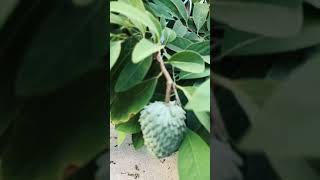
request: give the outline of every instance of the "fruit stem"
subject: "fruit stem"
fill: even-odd
[[[166,68],[163,60],[161,56],[161,52],[159,50],[156,56],[156,57],[156,58],[160,65],[160,68],[163,74],[166,79],[166,89],[165,102],[168,103],[170,102],[170,96],[172,91],[172,89],[175,94],[176,98],[178,104],[181,105],[180,99],[177,92],[176,87],[176,85],[172,79],[170,75],[170,74]]]

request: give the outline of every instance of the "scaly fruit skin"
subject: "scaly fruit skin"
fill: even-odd
[[[141,113],[139,121],[140,122],[144,140],[144,142],[148,150],[154,155],[159,158],[163,158],[169,156],[173,153],[177,151],[184,137],[186,131],[185,118],[186,120],[185,112],[174,100],[168,103],[157,101],[146,106]]]

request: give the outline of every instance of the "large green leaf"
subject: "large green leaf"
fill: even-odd
[[[177,36],[179,37],[183,37],[188,31],[187,27],[184,26],[180,20],[176,20],[174,25],[172,29],[175,31]]]
[[[162,4],[156,4],[149,2],[148,4],[151,10],[155,15],[159,17],[163,17],[167,19],[173,20],[174,19],[173,17],[171,13],[170,15],[170,9],[165,6]]]
[[[149,56],[153,55],[152,54],[157,52],[161,50],[164,47],[160,44],[155,44],[148,40],[144,38],[143,38],[136,44],[132,53],[132,61],[133,63],[137,63],[145,59]]]
[[[186,9],[182,1],[180,0],[170,0],[175,6],[183,19],[185,20],[186,23],[188,19],[188,14]]]
[[[215,2],[211,14],[213,18],[226,24],[236,29],[244,31],[249,32],[260,34],[267,36],[276,37],[284,37],[291,36],[296,34],[300,31],[303,21],[302,0],[252,0],[248,1],[238,0],[225,0]]]
[[[196,52],[203,56],[210,55],[210,41],[204,41],[200,42],[194,43],[189,46],[185,49],[190,50],[191,50]]]
[[[150,56],[143,60],[143,61],[136,64],[132,63],[131,61],[127,62],[126,66],[123,68],[117,80],[115,87],[115,92],[122,92],[127,90],[131,88],[141,82],[144,78],[147,73],[148,72],[153,60],[152,56]]]
[[[66,169],[72,165],[83,166],[104,149],[107,147],[106,140],[106,126],[107,106],[106,101],[107,97],[105,83],[107,80],[104,69],[99,72],[96,72],[74,82],[67,87],[49,96],[43,96],[38,98],[30,99],[26,105],[22,110],[19,116],[13,124],[8,143],[5,147],[1,162],[1,170],[5,180],[19,180],[23,179],[42,180],[52,180],[63,179],[63,175]]]
[[[167,61],[174,66],[184,71],[195,73],[199,73],[203,72],[205,67],[204,62],[201,56],[197,53],[193,51],[184,51],[176,53]]]
[[[163,29],[162,36],[161,38],[163,38],[161,43],[165,45],[175,40],[176,36],[175,30],[174,32],[172,29],[166,27]]]
[[[210,114],[208,112],[198,111],[193,111],[195,116],[196,116],[198,120],[205,128],[209,133],[210,131]],[[186,96],[188,100],[191,100],[194,93],[196,89],[196,88],[192,86],[188,86],[182,87],[183,86],[178,86],[179,89],[183,91],[184,95]]]
[[[126,27],[133,26],[131,22],[125,17],[120,15],[117,15],[113,13],[110,13],[110,22],[111,24],[115,24]]]
[[[195,79],[202,78],[210,76],[210,68],[205,68],[204,72],[200,73],[191,73],[183,71],[179,73],[179,79],[183,80],[184,79]]]
[[[320,157],[320,147],[318,143],[314,143],[314,138],[320,135],[318,128],[320,126],[319,117],[320,96],[318,95],[320,91],[320,82],[318,76],[316,75],[320,67],[320,55],[319,51],[315,51],[308,61],[293,72],[287,80],[283,84],[279,85],[265,104],[252,123],[252,127],[248,134],[243,140],[241,146],[247,149],[263,150],[271,154],[313,157]]]
[[[157,83],[158,79],[157,77],[145,81],[135,86],[129,90],[125,92],[119,93],[116,96],[111,108],[110,113],[110,118],[113,124],[118,124],[126,122],[132,117],[138,113],[144,106],[148,104],[152,97],[155,90]]]
[[[207,19],[207,17],[209,10],[209,4],[203,3],[196,3],[193,8],[193,20],[195,25],[197,29],[197,32],[199,32],[199,31],[205,23]]]
[[[189,40],[181,37],[176,37],[176,38],[173,42],[169,43],[166,47],[176,52],[179,52],[185,50],[188,46],[192,44],[193,43]]]
[[[0,5],[0,30],[2,27],[6,22],[11,13],[12,13],[19,2],[18,0],[1,0]]]
[[[179,149],[178,156],[178,166],[179,176],[181,180],[196,180],[194,179],[209,180],[210,178],[210,149],[208,145],[202,140],[200,136],[190,130],[188,130],[184,139]]]
[[[154,20],[147,12],[140,9],[129,4],[122,2],[115,1],[111,1],[110,4],[110,12],[114,12],[122,14],[126,16],[130,19],[134,21],[138,22],[148,27],[156,36],[158,40],[159,40],[161,32],[161,26],[159,22]]]
[[[192,95],[189,101],[186,106],[186,109],[188,109],[200,112],[203,111],[210,112],[210,79],[208,79],[200,85],[195,91]]]
[[[205,128],[209,133],[210,131],[210,113],[208,112],[204,112],[194,111],[194,112],[196,116],[200,122]]]
[[[102,0],[98,0],[88,6],[80,7],[74,6],[71,1],[58,1],[48,16],[40,26],[33,38],[26,49],[22,59],[20,67],[17,73],[16,88],[16,93],[23,96],[45,94],[53,91],[63,86],[74,79],[79,77],[88,72],[105,67],[106,61],[103,57],[106,51],[106,47],[108,40],[105,39],[106,26],[104,25],[106,21],[105,16],[105,11],[106,3]]]
[[[116,130],[119,131],[129,134],[133,134],[137,133],[141,131],[141,129],[140,125],[138,121],[139,117],[139,115],[136,115],[129,120],[129,121],[124,123],[118,124],[115,126]]]
[[[181,16],[178,11],[174,4],[170,1],[172,0],[153,0],[154,3],[158,5],[156,6],[164,6],[166,10],[167,11],[174,16],[180,18]]]
[[[272,38],[249,33],[236,30],[231,28],[227,28],[225,32],[222,48],[222,55],[256,55],[270,53],[278,53],[288,51],[292,51],[312,46],[320,43],[320,38],[318,35],[320,31],[320,25],[319,21],[320,13],[308,9],[305,19],[304,25],[299,33],[293,36],[284,38]]]
[[[121,41],[110,41],[110,71],[116,62],[120,54],[121,50]]]

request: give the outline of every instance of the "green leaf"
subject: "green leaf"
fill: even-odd
[[[209,10],[209,4],[203,3],[196,3],[195,5],[194,3],[193,12],[193,20],[195,25],[197,29],[197,34],[199,31],[205,23],[207,19],[207,17]]]
[[[176,35],[175,31],[174,31],[169,28],[165,27],[162,33],[164,39],[162,43],[163,44],[165,45],[175,40],[176,36]]]
[[[179,175],[180,179],[185,180],[196,180],[194,179],[209,180],[210,178],[210,149],[208,145],[202,140],[200,136],[190,130],[188,130],[184,139],[179,149],[178,156],[178,167]]]
[[[205,128],[209,133],[210,131],[210,114],[207,112],[205,112],[193,111],[198,120]],[[178,86],[179,89],[183,91],[183,92],[189,101],[190,100],[192,99],[192,96],[196,90],[197,89],[193,86],[189,86],[181,87],[183,86]]]
[[[188,14],[186,9],[182,1],[180,0],[170,0],[175,6],[182,17],[185,21],[186,23],[188,19]]]
[[[159,17],[163,17],[167,19],[174,20],[173,16],[172,15],[171,13],[170,15],[170,9],[165,6],[162,4],[158,4],[150,3],[150,2],[148,3],[151,10],[155,15]]]
[[[120,145],[123,143],[126,138],[127,133],[126,135],[126,133],[121,131],[117,131],[118,135],[117,140],[117,144]]]
[[[120,54],[121,50],[121,41],[110,41],[110,71],[116,62]]]
[[[185,36],[183,37],[186,38],[194,42],[197,42],[202,41],[204,40],[199,37],[198,36],[195,32],[187,32]]]
[[[184,71],[195,73],[199,73],[203,72],[205,68],[203,59],[202,58],[198,53],[191,51],[184,51],[176,53],[168,60],[169,63],[178,68]]]
[[[189,101],[191,99],[192,95],[194,92],[196,88],[193,86],[182,86],[184,87],[180,86],[176,86],[181,90],[182,90],[182,91]]]
[[[164,16],[161,16],[160,18],[160,22],[163,29],[167,26],[167,22]]]
[[[320,24],[318,20],[320,17],[320,13],[309,10],[306,14],[304,25],[299,33],[294,36],[289,37],[285,38],[273,38],[261,36],[236,30],[229,28],[226,29],[222,47],[222,52],[223,56],[228,55],[236,56],[241,55],[255,55],[264,54],[279,53],[288,51],[292,51],[312,46],[320,43],[320,38],[318,34],[320,30]]]
[[[161,26],[159,22],[154,20],[147,12],[133,6],[129,4],[123,3],[125,2],[111,1],[110,4],[110,12],[113,12],[122,14],[126,16],[130,19],[140,23],[148,27],[156,36],[158,40],[159,40],[161,32]]]
[[[132,53],[132,62],[134,63],[138,63],[143,60],[150,56],[154,53],[158,52],[159,51],[163,48],[163,46],[159,44],[155,44],[148,40],[144,38],[143,38],[136,44]]]
[[[129,0],[128,2],[133,5],[133,6],[138,8],[142,10],[145,10],[144,4],[142,0]]]
[[[210,113],[208,112],[202,112],[194,111],[194,112],[196,116],[200,122],[205,128],[209,133],[210,131]]]
[[[16,93],[22,96],[41,95],[49,93],[62,87],[73,80],[89,72],[105,67],[106,61],[104,58],[107,43],[105,38],[106,34],[105,17],[105,1],[99,0],[92,4],[79,8],[66,1],[58,1],[48,15],[37,29],[37,31],[25,50],[17,73],[16,88]]]
[[[176,52],[179,52],[185,50],[188,46],[192,44],[193,43],[189,40],[181,37],[176,37],[176,39],[172,42],[167,45],[168,48]]]
[[[241,143],[242,148],[251,149],[264,150],[270,154],[294,156],[315,157],[320,157],[320,146],[312,141],[308,141],[320,135],[318,127],[320,126],[319,117],[319,113],[320,99],[318,95],[320,91],[320,84],[318,76],[314,75],[319,71],[320,65],[320,56],[319,49],[317,49],[307,62],[292,72],[285,82],[278,86],[269,99],[265,103],[263,107],[252,123],[252,128]],[[270,133],[270,129],[272,129],[272,133]]]
[[[210,41],[202,41],[204,42],[199,42],[191,44],[191,45],[186,48],[187,50],[191,50],[196,52],[203,56],[210,55]]]
[[[235,0],[226,0],[224,1],[218,1],[214,3],[214,7],[211,14],[217,21],[223,22],[233,28],[244,31],[274,37],[286,37],[291,36],[297,34],[300,30],[303,23],[302,0],[253,0],[249,1]]]
[[[106,102],[107,96],[105,83],[109,79],[105,76],[106,70],[101,71],[88,74],[87,76],[72,82],[69,86],[50,95],[37,98],[31,98],[21,111],[19,115],[12,124],[12,131],[3,152],[5,152],[1,158],[1,172],[5,180],[19,180],[23,179],[42,180],[52,180],[63,179],[63,175],[67,167],[74,165],[81,167],[88,163],[94,157],[108,147],[108,142],[106,142],[106,133],[108,129],[106,127],[107,106]],[[47,165],[43,165],[44,161]]]
[[[198,87],[197,88],[191,97],[185,108],[188,109],[195,111],[203,111],[210,112],[210,79],[208,79],[204,82]]]
[[[126,122],[132,117],[137,114],[140,110],[142,110],[144,106],[148,104],[155,90],[157,84],[158,78],[154,78],[147,80],[135,86],[129,90],[125,92],[119,93],[117,94],[111,107],[110,114],[110,118],[113,124],[118,124]]]
[[[116,24],[122,26],[127,27],[131,26],[131,24],[125,17],[111,13],[110,14],[110,23],[112,24]]]
[[[187,27],[184,26],[180,20],[176,20],[174,25],[173,28],[173,29],[176,33],[178,37],[183,37],[188,31]]]
[[[182,79],[180,80],[191,79],[195,79],[202,78],[210,76],[210,68],[205,68],[204,72],[200,73],[191,73],[183,71],[182,70],[179,74],[179,80]]]
[[[0,30],[2,27],[6,22],[11,13],[15,10],[15,8],[19,2],[18,0],[1,0],[0,5]]]
[[[139,115],[136,115],[133,117],[127,122],[119,124],[116,125],[115,128],[118,132],[119,131],[129,134],[133,134],[137,133],[141,131],[141,129],[140,125],[138,121],[139,117]]]
[[[123,68],[117,80],[115,87],[115,92],[123,92],[131,88],[136,85],[142,81],[149,70],[153,60],[151,55],[144,60],[136,64],[132,63],[131,61],[127,62],[126,66]]]
[[[202,56],[203,60],[208,64],[210,64],[211,59],[210,55],[205,55],[207,56]]]
[[[160,7],[160,6],[164,6],[166,9],[165,11],[169,12],[174,16],[178,18],[182,17],[181,16],[178,11],[174,4],[170,1],[172,0],[153,0],[153,1],[156,5]]]
[[[143,147],[144,145],[144,141],[142,133],[135,133],[137,134],[132,134],[132,142],[135,149],[136,150],[137,150]]]

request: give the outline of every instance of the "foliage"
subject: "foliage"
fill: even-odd
[[[50,180],[65,179],[72,176],[88,163],[92,161],[95,166],[95,157],[107,147],[105,139],[107,130],[105,121],[107,105],[106,85],[107,79],[105,75],[106,64],[103,60],[106,53],[105,18],[107,14],[105,10],[107,3],[103,0],[80,0],[66,1],[62,0],[41,2],[37,1],[16,1],[6,0],[0,2],[0,84],[0,164],[1,168],[0,179],[9,180],[31,179],[36,180],[43,179]]]
[[[221,117],[216,116],[218,121],[224,123],[225,129],[221,128],[225,133],[220,134],[219,139],[227,139],[224,143],[231,142],[235,150],[240,151],[243,161],[242,165],[227,157],[219,160],[225,162],[225,168],[233,169],[234,174],[229,176],[238,179],[288,179],[292,180],[299,179],[319,179],[319,144],[316,139],[319,135],[319,83],[318,73],[320,57],[319,53],[320,13],[318,1],[286,0],[273,1],[255,0],[250,1],[230,0],[216,2],[213,14],[219,28],[216,33],[221,34],[217,43],[221,43],[220,52],[212,61],[216,72],[211,76],[215,84],[214,95],[219,111],[216,115],[220,113]],[[223,172],[219,178],[224,179]],[[234,171],[235,167],[239,171]]]
[[[166,82],[173,80],[173,84],[169,89],[177,101],[181,101],[183,107],[188,110],[186,122],[189,130],[179,150],[179,172],[181,180],[187,180],[190,168],[205,167],[191,176],[197,179],[209,179],[209,145],[200,137],[201,131],[210,132],[210,118],[209,114],[210,100],[210,83],[208,79],[210,75],[210,30],[209,5],[206,1],[156,0],[118,0],[110,2],[110,21],[112,25],[110,44],[113,49],[110,49],[111,81],[112,85],[110,89],[111,102],[110,121],[116,125],[116,130],[122,133],[131,134],[135,148],[139,148],[143,140],[141,134],[137,128],[136,120],[144,106],[156,100],[164,101],[168,96]],[[190,155],[194,155],[196,159],[189,159]],[[189,164],[188,168],[183,166],[183,164]]]

